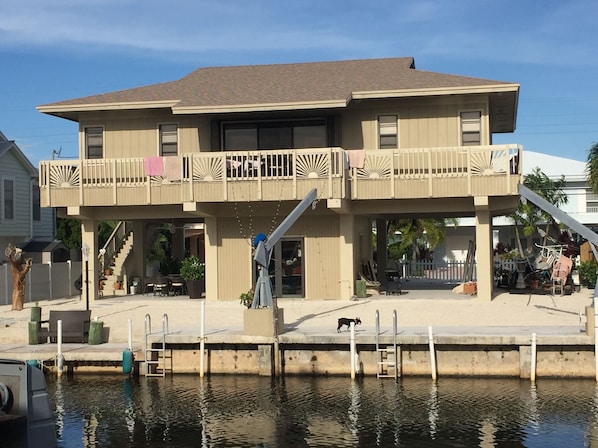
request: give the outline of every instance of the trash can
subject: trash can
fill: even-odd
[[[41,307],[37,306],[33,306],[32,308],[31,306],[31,315],[30,320],[36,322],[40,322],[41,320]]]
[[[356,296],[359,298],[367,298],[367,294],[366,281],[364,280],[356,280],[356,288],[355,286]]]
[[[91,321],[89,330],[88,343],[90,345],[100,345],[103,341],[103,321]]]
[[[29,345],[35,345],[39,344],[39,335],[38,330],[40,325],[38,321],[29,321],[28,324],[28,341]]]

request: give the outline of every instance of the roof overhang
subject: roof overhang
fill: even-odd
[[[241,104],[230,104],[178,106],[182,101],[178,99],[125,102],[76,104],[58,104],[37,106],[37,110],[43,113],[71,120],[78,121],[80,113],[102,111],[157,109],[169,108],[174,115],[204,114],[301,110],[332,109],[345,108],[353,101],[376,99],[385,99],[461,95],[487,95],[489,99],[492,133],[514,132],[515,128],[518,98],[519,84],[490,84],[477,86],[449,87],[366,91],[354,91],[346,98],[341,98],[317,101]]]
[[[37,106],[39,112],[75,121],[77,121],[79,113],[83,112],[106,111],[129,110],[173,108],[181,100],[163,100],[159,101],[149,101],[127,102],[77,104],[66,104],[62,105],[58,104]]]

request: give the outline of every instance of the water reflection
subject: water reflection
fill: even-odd
[[[196,376],[131,379],[119,376],[79,376],[48,380],[48,387],[58,424],[59,442],[61,447],[309,447],[423,447],[428,446],[481,447],[522,446],[526,447],[597,446],[598,410],[598,390],[593,380],[542,380],[533,385],[529,382],[512,379],[440,379],[435,383],[427,378],[404,378],[397,382],[370,378],[355,383],[347,378],[290,378],[275,380],[269,378],[220,376],[200,379]]]

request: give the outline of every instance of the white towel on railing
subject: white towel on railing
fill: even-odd
[[[354,168],[363,168],[364,166],[366,154],[365,150],[349,150],[345,152],[348,154],[349,163],[349,167]]]
[[[168,156],[163,158],[164,160],[164,168],[165,178],[170,181],[178,181],[182,179],[182,158],[179,156]]]

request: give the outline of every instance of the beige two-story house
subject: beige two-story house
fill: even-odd
[[[518,185],[521,180],[521,148],[517,145],[492,145],[492,134],[511,132],[515,129],[519,84],[416,70],[413,57],[309,63],[201,68],[179,80],[38,106],[39,111],[79,123],[79,160],[40,162],[40,186],[42,206],[59,208],[65,215],[82,219],[83,241],[97,254],[96,224],[103,220],[131,221],[132,250],[125,263],[128,276],[145,276],[146,251],[156,223],[167,223],[184,238],[185,229],[195,229],[194,250],[200,250],[206,263],[206,296],[208,300],[235,300],[255,282],[252,240],[259,233],[270,234],[311,188],[317,188],[318,206],[303,213],[276,245],[270,273],[276,295],[312,299],[348,299],[353,293],[364,262],[372,258],[372,222],[378,226],[378,245],[382,248],[385,220],[409,217],[475,217],[478,296],[492,300],[492,216],[513,212],[518,202]],[[378,252],[379,272],[384,270],[385,255]],[[95,257],[91,257],[90,273],[98,272]]]

